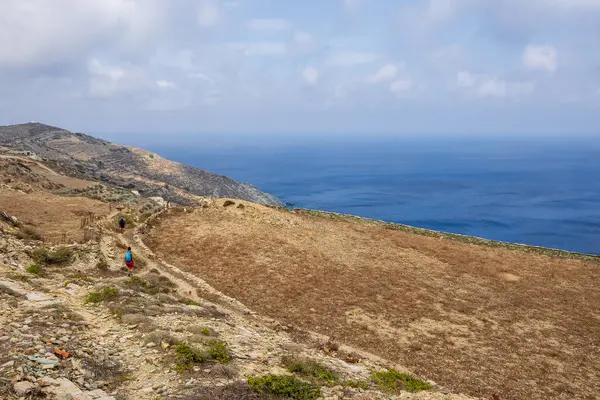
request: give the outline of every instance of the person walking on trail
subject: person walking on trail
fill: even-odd
[[[128,270],[128,276],[131,278],[134,267],[134,261],[133,254],[130,247],[129,246],[125,254],[125,263]]]
[[[124,217],[122,215],[119,220],[119,224],[121,232],[123,232],[125,227],[126,221]]]

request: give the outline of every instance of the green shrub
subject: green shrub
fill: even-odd
[[[27,267],[26,266],[26,271],[29,273],[37,275],[42,275],[43,273],[43,271],[41,267],[37,264],[32,264]]]
[[[305,360],[292,357],[284,357],[282,361],[284,365],[289,372],[296,373],[315,383],[327,383],[325,384],[336,382],[339,378],[335,373],[323,365],[313,360]]]
[[[98,290],[90,292],[85,296],[84,303],[98,303],[102,301],[111,300],[119,296],[119,289],[112,287],[104,287]]]
[[[313,400],[320,397],[320,388],[314,386],[299,379],[294,376],[282,375],[265,375],[267,376],[249,377],[247,381],[249,386],[254,390],[262,394],[285,398],[290,398],[296,400]]]
[[[230,355],[227,346],[224,342],[217,340],[212,340],[209,344],[208,351],[208,355],[213,359],[222,364],[227,364],[230,360]]]
[[[345,380],[347,381],[342,381],[340,384],[345,387],[350,387],[350,388],[367,390],[369,388],[370,384],[369,382],[360,380]]]
[[[53,251],[51,251],[44,247],[37,247],[33,252],[31,256],[38,264],[43,265],[61,265],[66,264],[71,262],[73,258],[74,252],[71,248],[65,247],[60,247]]]
[[[203,362],[207,359],[205,353],[201,350],[195,347],[190,346],[188,343],[183,342],[175,345],[175,351],[177,359],[176,371],[183,373],[191,369],[194,364],[198,364]]]
[[[389,392],[398,392],[403,389],[410,392],[415,392],[423,390],[427,390],[431,388],[430,384],[424,381],[422,381],[408,374],[401,373],[392,368],[381,371],[373,372],[371,376],[377,385],[382,389]]]

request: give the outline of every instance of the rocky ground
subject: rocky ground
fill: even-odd
[[[0,384],[0,399],[35,398],[88,400],[93,399],[259,399],[282,398],[305,399],[465,399],[469,397],[446,393],[432,382],[413,380],[402,369],[376,357],[341,346],[333,341],[263,318],[215,290],[196,277],[188,275],[154,256],[140,241],[137,232],[146,229],[143,224],[123,235],[112,230],[113,215],[95,222],[100,233],[96,241],[59,247],[44,248],[42,242],[16,238],[10,221],[0,222]],[[134,276],[130,277],[121,269],[125,245],[133,246],[137,267]],[[395,366],[391,382],[376,372]],[[277,397],[271,389],[278,385],[286,386]]]

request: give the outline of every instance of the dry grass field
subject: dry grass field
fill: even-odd
[[[357,223],[331,220],[292,213],[246,203],[244,208],[222,206],[222,200],[218,206],[186,212],[174,210],[158,220],[147,241],[160,255],[183,269],[196,273],[217,288],[238,299],[257,311],[299,327],[335,336],[339,341],[356,346],[394,361],[453,390],[492,399],[600,399],[600,262],[560,258],[424,236]]]
[[[97,217],[109,214],[109,206],[99,201],[81,197],[64,197],[45,192],[36,191],[26,194],[12,190],[0,189],[0,211],[16,217],[20,221],[40,232],[46,242],[53,243],[80,241],[84,238],[84,232],[81,228],[82,219],[91,213]]]

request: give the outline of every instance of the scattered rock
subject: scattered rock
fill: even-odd
[[[37,387],[38,386],[33,383],[28,381],[19,381],[21,382],[17,382],[13,385],[13,389],[17,396],[22,397],[24,397],[34,392]]]

